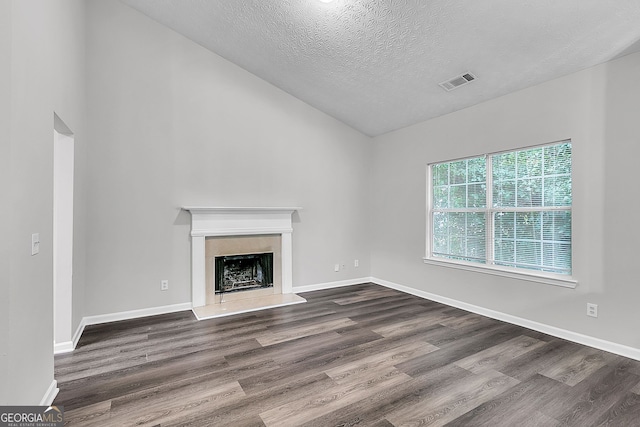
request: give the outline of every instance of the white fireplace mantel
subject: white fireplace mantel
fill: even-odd
[[[206,302],[205,253],[205,238],[211,236],[256,235],[276,234],[281,235],[282,253],[282,294],[289,294],[293,292],[292,275],[292,214],[302,208],[297,207],[183,207],[182,209],[191,212],[191,229],[192,251],[191,255],[192,275],[192,303],[194,308],[204,306]]]

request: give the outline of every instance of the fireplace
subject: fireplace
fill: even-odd
[[[191,261],[192,303],[194,313],[199,320],[224,315],[305,302],[303,298],[293,294],[292,253],[292,214],[301,208],[277,207],[184,207],[191,215]],[[231,269],[236,277],[229,280],[227,284],[216,289],[216,281],[225,284],[224,274],[217,278],[217,263],[223,262],[225,258],[232,265]],[[253,266],[249,267],[234,257],[251,255]],[[263,259],[272,253],[269,263]],[[267,265],[271,265],[270,273]]]
[[[253,290],[273,287],[273,253],[262,253],[260,254],[254,254],[219,256],[215,257],[215,294],[220,294]]]

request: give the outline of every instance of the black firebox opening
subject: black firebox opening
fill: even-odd
[[[273,253],[262,253],[256,254],[224,256],[215,257],[215,294],[234,292],[264,288],[273,287]]]

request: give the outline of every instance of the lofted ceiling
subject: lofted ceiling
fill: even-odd
[[[337,0],[327,3],[315,0],[121,0],[126,4],[305,102],[368,135],[375,136],[451,112],[640,50],[640,0],[478,0],[470,1],[434,0]],[[477,79],[448,93],[437,84],[470,71]]]

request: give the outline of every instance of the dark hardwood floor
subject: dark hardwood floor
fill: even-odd
[[[309,300],[304,304],[198,322],[191,311],[87,327],[74,353],[56,356],[55,370],[60,392],[54,404],[64,405],[67,425],[124,426],[128,425],[169,426],[428,426],[640,426],[640,362],[456,309],[372,284],[300,294]]]

